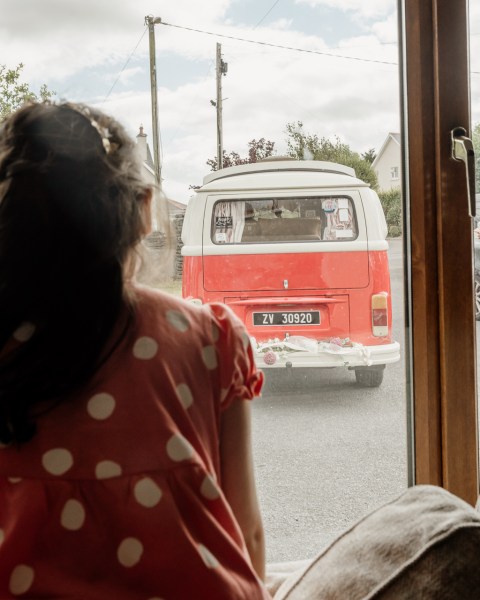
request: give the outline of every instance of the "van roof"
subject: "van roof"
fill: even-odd
[[[308,171],[312,172],[345,175],[355,178],[356,174],[353,168],[331,162],[310,160],[306,161],[292,160],[285,159],[281,160],[268,160],[225,168],[206,175],[203,180],[203,186],[213,181],[246,174],[262,173],[269,172]]]

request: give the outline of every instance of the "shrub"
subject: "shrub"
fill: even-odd
[[[398,237],[400,237],[402,233],[402,231],[401,227],[394,225],[390,227],[389,228],[389,237],[393,238]]]
[[[402,235],[402,204],[401,189],[394,189],[387,191],[379,192],[379,197],[384,211],[388,229],[388,237],[398,237]]]

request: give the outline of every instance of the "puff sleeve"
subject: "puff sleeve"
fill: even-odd
[[[212,335],[218,358],[218,372],[220,391],[220,409],[224,410],[236,399],[251,399],[260,395],[263,383],[263,373],[256,368],[249,336],[243,324],[226,305],[215,303],[207,305],[211,315],[212,323]]]

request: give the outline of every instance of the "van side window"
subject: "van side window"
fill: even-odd
[[[212,218],[212,241],[217,244],[227,244],[326,241],[354,240],[358,234],[356,218],[352,199],[348,197],[330,196],[317,196],[315,197],[255,199],[219,201],[215,203]]]

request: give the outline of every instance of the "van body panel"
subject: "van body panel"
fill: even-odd
[[[203,265],[200,257],[184,257],[184,281],[189,280],[189,286],[183,285],[183,296],[187,298],[198,298],[205,302],[223,302],[229,305],[246,326],[250,334],[261,341],[284,334],[309,336],[319,339],[327,339],[331,337],[351,338],[354,342],[366,345],[388,344],[392,341],[390,328],[387,336],[377,337],[372,334],[371,300],[372,294],[385,293],[390,300],[390,281],[388,271],[388,257],[386,251],[369,252],[369,261],[368,272],[373,274],[365,288],[354,289],[350,286],[337,289],[338,294],[330,294],[331,290],[326,288],[321,296],[317,287],[317,294],[311,295],[312,290],[300,290],[280,288],[273,290],[261,287],[260,283],[248,293],[232,296],[230,290],[207,290],[203,283]],[[322,306],[322,327],[309,326],[285,327],[254,327],[251,316],[255,312],[274,312],[297,306],[303,311],[316,310],[319,302]],[[331,300],[340,298],[348,310],[348,320],[340,319],[339,315],[343,313],[345,306],[341,309]],[[391,323],[392,317],[391,301],[388,301],[388,322]],[[350,305],[356,306],[356,310],[350,310]],[[254,268],[258,273],[263,271]],[[326,325],[332,323],[331,328]]]
[[[368,252],[353,252],[327,253],[318,251],[306,253],[257,254],[254,260],[248,255],[204,256],[203,261],[204,284],[205,290],[211,292],[219,291],[231,292],[235,291],[246,292],[256,291],[309,290],[335,290],[345,288],[365,288],[369,283],[369,269]]]

